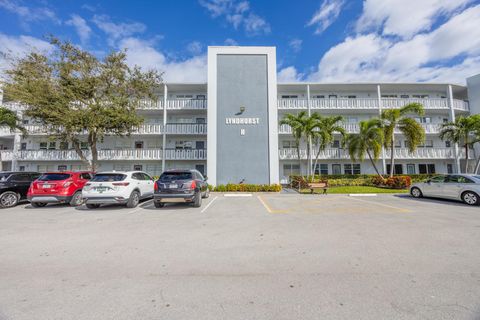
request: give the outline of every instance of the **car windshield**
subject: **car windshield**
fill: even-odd
[[[70,174],[56,173],[48,173],[42,175],[37,179],[40,181],[56,181],[65,180],[71,177],[71,175]]]
[[[192,173],[190,172],[166,172],[168,173],[164,173],[160,176],[160,180],[163,181],[183,180],[191,180],[192,178]]]
[[[121,181],[125,179],[127,175],[115,173],[108,173],[106,174],[96,174],[92,180],[90,181],[101,182],[110,182]]]

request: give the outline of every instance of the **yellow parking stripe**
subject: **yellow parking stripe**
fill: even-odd
[[[412,212],[411,210],[403,208],[393,206],[385,204],[378,202],[370,201],[362,199],[351,197],[349,197],[349,199],[363,202],[368,203],[379,206],[387,207],[388,208],[397,210],[403,212],[408,213]]]
[[[257,196],[257,197],[262,204],[269,213],[284,213],[288,212],[284,210],[275,210],[271,208],[270,207],[266,202],[261,196]]]

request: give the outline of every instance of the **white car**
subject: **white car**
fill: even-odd
[[[127,172],[102,172],[98,173],[83,187],[82,196],[87,207],[91,209],[96,208],[103,204],[123,204],[130,208],[136,207],[141,199],[149,198],[153,197],[154,187],[154,179],[145,172],[137,171],[129,171]]]
[[[451,175],[444,175],[436,176],[424,182],[413,184],[410,189],[410,193],[413,197],[418,198],[425,196],[426,197],[432,197],[456,200],[460,200],[469,205],[480,205],[480,175],[456,174]]]

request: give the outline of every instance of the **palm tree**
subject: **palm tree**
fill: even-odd
[[[480,141],[476,133],[479,128],[479,124],[480,118],[477,116],[464,117],[462,116],[457,118],[454,122],[449,122],[442,125],[439,137],[443,140],[447,140],[451,141],[455,143],[462,144],[465,149],[465,168],[463,172],[468,173],[469,151],[470,147],[476,142]]]
[[[424,109],[422,105],[418,103],[410,103],[398,109],[389,109],[382,111],[381,116],[384,132],[384,144],[385,148],[390,149],[391,154],[390,165],[390,177],[393,177],[394,169],[395,143],[395,129],[398,129],[405,136],[408,146],[409,152],[414,152],[418,146],[425,140],[425,132],[423,127],[416,121],[408,116],[411,114],[424,115]]]
[[[291,127],[292,131],[292,135],[294,139],[297,151],[297,155],[299,163],[300,173],[301,175],[301,163],[300,144],[304,134],[305,123],[308,118],[307,112],[301,110],[297,115],[293,114],[286,114],[282,120],[280,121],[280,125],[287,125]]]
[[[316,124],[315,125],[316,130],[313,131],[313,141],[317,148],[315,159],[313,167],[313,174],[317,165],[320,153],[330,144],[334,141],[334,134],[337,133],[342,135],[342,144],[346,140],[347,134],[342,124],[345,119],[341,116],[330,116],[324,117],[317,113],[313,113],[311,118],[315,119]]]
[[[361,121],[359,125],[360,130],[358,134],[354,134],[349,136],[347,141],[350,158],[354,161],[359,160],[363,161],[366,154],[371,162],[377,174],[383,179],[375,163],[379,159],[384,141],[384,132],[382,126],[382,120],[376,118],[364,121]]]
[[[20,125],[19,124],[20,120],[14,111],[11,110],[4,107],[0,107],[0,127],[6,127],[11,131],[20,130],[24,136],[25,134],[26,136],[26,132],[25,128]],[[3,171],[2,157],[2,153],[0,149],[0,171]]]

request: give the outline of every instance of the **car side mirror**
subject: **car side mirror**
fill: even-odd
[[[204,176],[204,181],[207,181],[208,179],[208,177],[206,176]]]

